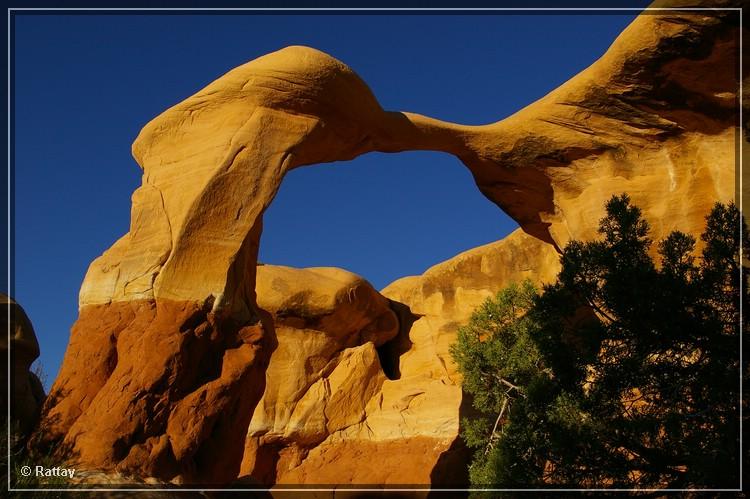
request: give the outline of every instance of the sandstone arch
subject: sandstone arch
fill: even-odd
[[[483,126],[456,125],[413,114],[383,111],[363,81],[344,64],[316,50],[291,46],[236,68],[146,125],[133,145],[133,154],[143,169],[143,184],[133,195],[130,231],[91,264],[80,293],[80,312],[39,436],[62,439],[82,464],[200,483],[224,483],[236,476],[242,454],[242,439],[252,411],[263,392],[265,369],[275,341],[272,325],[255,301],[255,266],[263,213],[287,171],[298,166],[348,159],[370,151],[435,150],[457,155],[471,171],[481,192],[512,216],[528,234],[558,247],[572,238],[591,238],[606,197],[627,190],[653,224],[655,239],[675,228],[697,234],[712,203],[735,197],[736,69],[736,21],[730,12],[693,13],[673,12],[667,16],[643,15],[630,25],[601,59],[555,91],[503,121]]]

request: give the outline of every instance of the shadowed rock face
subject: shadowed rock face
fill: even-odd
[[[41,381],[30,370],[31,365],[38,357],[40,353],[39,345],[31,322],[22,307],[11,298],[0,292],[0,324],[3,330],[0,340],[0,356],[3,360],[3,364],[0,374],[0,385],[3,391],[3,407],[7,408],[8,384],[8,372],[11,376],[10,395],[11,418],[13,437],[22,438],[26,437],[36,424],[45,395]],[[5,362],[8,357],[10,348],[10,367],[6,367]]]
[[[386,449],[385,441],[420,442],[420,418],[400,424],[394,416],[407,398],[445,416],[438,436],[447,446],[433,446],[429,464],[451,445],[457,432],[460,390],[444,354],[457,324],[468,317],[469,305],[521,275],[541,280],[554,273],[553,249],[572,239],[593,238],[606,198],[626,190],[652,225],[654,240],[677,228],[697,235],[712,204],[735,197],[737,14],[732,12],[670,13],[640,16],[596,63],[553,92],[503,121],[483,126],[456,125],[414,114],[383,111],[364,82],[340,61],[309,47],[288,47],[238,67],[148,123],[133,144],[133,154],[143,169],[143,183],[133,194],[130,231],[91,264],[80,292],[80,315],[46,409],[41,438],[60,439],[81,464],[180,481],[223,484],[239,474],[249,420],[265,389],[266,369],[277,343],[272,315],[262,310],[263,297],[256,298],[256,264],[263,212],[271,202],[286,172],[300,166],[350,159],[370,151],[437,150],[456,155],[470,169],[481,192],[514,218],[527,234],[513,234],[467,278],[458,266],[440,278],[396,283],[383,293],[415,311],[428,310],[411,328],[399,380],[385,380],[373,393],[382,394],[382,404],[364,410],[367,417],[306,457],[310,471],[327,465],[337,445],[347,457],[357,450],[352,440],[379,442],[368,449]],[[303,468],[289,473],[289,480],[305,481],[316,474]],[[513,271],[498,271],[492,262],[506,262]],[[359,354],[375,363],[364,341]],[[450,396],[422,388],[439,384]],[[364,422],[383,431],[368,434]]]

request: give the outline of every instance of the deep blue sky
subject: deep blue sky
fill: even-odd
[[[130,155],[130,145],[142,126],[165,109],[187,97],[233,67],[287,45],[300,44],[318,48],[349,64],[370,86],[385,109],[410,111],[467,124],[496,122],[546,94],[599,58],[636,13],[583,15],[200,15],[15,15],[13,60],[15,176],[15,296],[30,315],[42,348],[41,362],[52,381],[58,369],[77,313],[77,293],[89,263],[129,229],[130,194],[140,183],[140,170]],[[416,274],[467,249],[502,238],[517,225],[478,192],[467,170],[453,157],[440,153],[415,152],[395,154],[369,154],[350,162],[299,169],[290,173],[265,218],[260,261],[295,266],[340,266],[364,276],[379,289],[401,276]]]

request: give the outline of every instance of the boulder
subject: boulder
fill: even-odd
[[[4,360],[8,358],[10,348],[10,369],[2,369],[0,376],[0,384],[3,394],[3,407],[7,407],[7,400],[8,372],[11,376],[10,393],[10,414],[14,432],[19,432],[15,436],[22,439],[35,427],[45,395],[43,386],[36,374],[30,371],[31,365],[40,355],[39,345],[32,324],[22,307],[6,294],[0,293],[0,322],[6,330],[0,339],[0,355]]]

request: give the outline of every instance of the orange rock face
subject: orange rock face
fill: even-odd
[[[450,473],[460,473],[460,469],[443,470],[444,475],[435,471],[437,467],[435,460],[436,450],[438,454],[448,451],[447,446],[436,444],[434,439],[423,437],[405,437],[403,438],[383,441],[371,440],[344,440],[319,447],[306,456],[303,466],[297,467],[282,475],[279,483],[295,483],[333,486],[337,484],[380,485],[411,485],[416,486],[433,483],[437,484],[446,479],[450,480]]]
[[[272,339],[260,325],[244,325],[220,318],[210,312],[210,304],[162,301],[157,304],[146,301],[129,301],[84,308],[74,328],[63,368],[57,378],[39,436],[46,440],[60,439],[69,459],[83,466],[115,470],[128,474],[206,483],[225,483],[238,475],[244,436],[241,427],[249,422],[249,415],[263,392],[267,358],[261,353],[273,350]],[[111,416],[119,413],[128,415],[122,420]],[[101,341],[102,332],[107,332],[106,342]]]
[[[625,190],[642,210],[656,240],[675,229],[697,234],[712,203],[735,198],[735,148],[737,139],[737,12],[705,11],[641,15],[598,61],[550,94],[508,118],[486,126],[457,125],[414,114],[384,111],[363,81],[344,64],[310,47],[288,47],[240,66],[146,124],[133,145],[133,153],[144,172],[142,184],[133,195],[130,230],[90,266],[80,293],[80,312],[61,371],[47,404],[40,438],[61,440],[72,458],[85,465],[181,482],[224,483],[242,473],[273,482],[327,481],[330,462],[341,468],[340,480],[398,483],[433,480],[433,473],[455,451],[462,392],[446,351],[458,326],[482,300],[514,279],[549,280],[557,267],[554,250],[570,240],[593,238],[606,199]],[[397,281],[379,295],[346,273],[284,270],[256,268],[263,214],[288,171],[299,166],[349,159],[370,151],[393,152],[418,149],[440,150],[458,156],[471,171],[481,192],[514,218],[523,229],[500,242],[463,254],[419,276]],[[412,469],[387,462],[368,473],[346,464],[353,455],[385,460],[399,450],[416,457]],[[338,294],[341,289],[358,289],[351,298]]]

